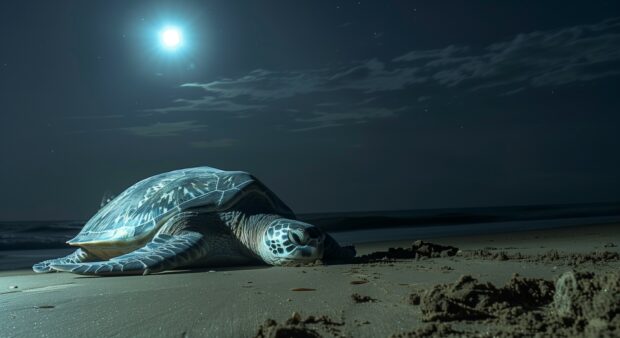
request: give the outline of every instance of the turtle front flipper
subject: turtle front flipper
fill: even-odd
[[[39,263],[33,264],[32,268],[34,272],[39,273],[56,272],[50,265],[56,265],[75,264],[90,261],[96,260],[97,258],[80,248],[75,251],[67,256],[55,259],[46,260]]]
[[[179,267],[187,265],[206,256],[206,247],[205,242],[201,233],[190,231],[183,231],[174,235],[164,234],[161,233],[157,235],[148,243],[143,247],[127,254],[115,257],[107,261],[90,262],[70,264],[52,264],[51,268],[56,270],[86,275],[113,275],[146,274]]]

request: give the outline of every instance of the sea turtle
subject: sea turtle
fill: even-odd
[[[283,265],[313,262],[317,260],[342,259],[355,256],[354,247],[342,247],[329,235],[317,227],[297,220],[293,212],[270,190],[251,174],[240,171],[226,171],[208,167],[197,167],[168,172],[156,175],[136,183],[101,208],[85,225],[78,235],[66,243],[79,248],[75,252],[65,257],[43,261],[33,266],[35,272],[65,271],[80,274],[100,275],[145,274],[182,267],[186,268],[217,265],[231,265],[265,263],[272,265]]]

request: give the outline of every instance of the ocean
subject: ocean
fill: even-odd
[[[336,239],[348,242],[367,242],[373,240],[386,240],[419,235],[426,238],[433,237],[456,236],[471,233],[500,232],[550,228],[590,223],[620,222],[620,203],[599,203],[597,204],[583,204],[497,207],[384,211],[298,214],[299,219],[318,226],[333,234]],[[51,249],[67,248],[65,242],[77,234],[85,223],[84,219],[74,221],[0,221],[0,251]]]

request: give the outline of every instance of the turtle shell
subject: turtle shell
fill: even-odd
[[[78,235],[66,243],[73,245],[92,245],[123,242],[129,243],[147,237],[160,227],[168,218],[179,212],[198,207],[203,212],[215,212],[227,209],[249,191],[260,192],[262,197],[267,198],[276,212],[289,216],[293,215],[292,211],[272,192],[251,175],[240,171],[225,171],[209,167],[198,167],[172,171],[153,176],[134,184],[99,210],[85,225]]]

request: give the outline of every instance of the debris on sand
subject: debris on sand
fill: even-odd
[[[316,289],[312,288],[298,287],[300,288],[292,288],[291,291],[301,292],[308,291],[316,291]]]
[[[350,284],[355,285],[359,285],[368,283],[368,280],[354,280],[350,282]]]
[[[377,300],[369,296],[363,296],[357,293],[355,293],[351,295],[351,297],[355,303],[359,303],[376,302]]]
[[[458,256],[470,259],[480,259],[506,261],[507,260],[518,260],[536,263],[548,263],[563,264],[571,266],[575,266],[586,263],[595,264],[618,261],[620,260],[620,253],[608,251],[598,251],[586,253],[562,253],[555,250],[550,250],[544,253],[538,254],[508,253],[504,251],[497,251],[484,249],[478,250],[464,250],[459,252]]]
[[[52,309],[56,307],[53,305],[37,305],[33,307],[36,309]]]
[[[436,324],[448,321],[459,321],[464,324],[483,320],[485,327],[484,335],[500,337],[530,336],[555,337],[571,337],[575,336],[596,337],[620,337],[620,272],[615,271],[603,273],[579,272],[570,271],[565,273],[554,282],[541,279],[523,278],[516,275],[505,285],[499,289],[490,283],[482,283],[470,276],[463,276],[455,283],[437,285],[423,294],[421,301],[421,309],[424,321],[435,321]],[[482,335],[475,330],[454,332],[440,335]],[[416,337],[413,332],[408,337]]]
[[[281,266],[292,267],[305,267],[322,266],[326,264],[320,259],[315,260],[310,262],[300,263],[302,262],[287,262],[282,264]]]
[[[305,319],[297,312],[293,312],[290,318],[283,324],[278,324],[275,320],[271,319],[266,320],[259,328],[255,338],[286,338],[290,337],[309,338],[315,338],[323,336],[321,332],[332,336],[340,336],[342,332],[337,328],[345,323],[336,322],[327,316],[323,315],[318,317],[310,315]]]
[[[357,257],[353,259],[354,263],[392,262],[399,259],[423,259],[432,258],[447,257],[456,255],[458,248],[450,246],[447,246],[416,240],[410,248],[389,248],[388,251],[380,251]]]
[[[449,266],[445,265],[443,266],[441,266],[439,270],[442,272],[449,272],[455,269]]]
[[[458,334],[458,331],[454,331],[450,325],[442,323],[431,323],[414,331],[396,334],[392,335],[391,338],[404,338],[441,337],[445,337],[451,335]]]
[[[445,246],[437,244],[425,242],[420,240],[418,240],[413,243],[412,250],[416,252],[416,258],[433,258],[454,256],[458,252],[458,248],[450,246]]]

